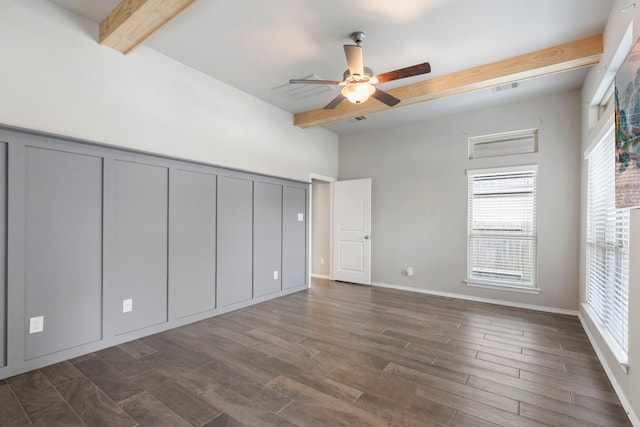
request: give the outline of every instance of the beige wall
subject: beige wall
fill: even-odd
[[[577,90],[538,98],[530,101],[427,120],[423,122],[341,137],[339,157],[339,179],[372,177],[372,236],[372,277],[375,282],[434,292],[443,292],[477,298],[484,298],[561,310],[578,310],[579,197],[580,193],[580,95]],[[539,164],[538,231],[538,285],[543,291],[537,295],[468,287],[465,283],[467,246],[467,170],[523,164]],[[532,154],[468,160],[468,137],[533,128],[539,129],[539,153]],[[407,266],[414,267],[414,277],[407,277],[404,272]]]
[[[294,126],[292,115],[143,46],[127,56],[98,44],[98,25],[65,10],[51,2],[43,0],[0,1],[0,54],[2,58],[2,81],[0,85],[0,124],[30,129],[244,170],[307,181],[310,173],[336,177],[338,136],[321,128],[302,130]]]
[[[330,274],[330,211],[330,183],[314,180],[312,182],[312,274],[318,276],[324,276],[328,277]]]

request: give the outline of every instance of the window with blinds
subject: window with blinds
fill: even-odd
[[[484,285],[515,289],[537,289],[536,284],[537,237],[536,231],[537,181],[537,165],[485,170],[468,171],[468,262],[467,283],[471,285]]]
[[[629,209],[615,209],[615,145],[613,129],[600,141],[588,155],[587,244],[586,301],[625,356],[628,350],[628,299],[629,277]]]

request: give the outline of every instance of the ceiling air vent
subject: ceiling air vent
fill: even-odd
[[[330,85],[314,84],[292,84],[288,83],[271,89],[275,92],[291,100],[295,101],[299,100],[320,94],[335,91],[334,87]],[[315,75],[304,76],[304,80],[322,80],[321,78]]]
[[[493,91],[497,93],[500,92],[507,90],[516,89],[518,86],[518,82],[513,82],[511,83],[499,86],[493,87]]]

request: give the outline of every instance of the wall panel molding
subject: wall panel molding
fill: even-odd
[[[7,237],[7,168],[8,164],[7,159],[7,143],[0,141],[0,368],[6,366],[7,318],[7,301],[6,297],[7,293],[7,261],[6,245]]]
[[[26,335],[25,358],[30,359],[102,339],[102,215],[103,161],[102,157],[27,145],[25,171],[25,288],[25,321],[27,326],[30,318],[40,316],[44,318],[44,331]]]
[[[0,379],[240,308],[307,288],[308,194],[310,184],[137,152],[31,132],[0,127],[0,225],[6,212],[6,237],[0,227],[0,237],[5,242],[6,254],[0,249],[0,275],[5,271],[6,283],[0,281]],[[44,332],[29,334],[29,316],[44,315]],[[254,274],[272,274],[277,268],[278,278],[254,286]],[[255,200],[259,200],[260,235],[254,235]],[[123,313],[123,300],[133,299],[133,312]],[[255,188],[269,189],[267,197],[255,199]],[[295,212],[295,220],[288,225],[282,214]],[[256,238],[269,243],[256,252]],[[231,284],[220,291],[221,276]],[[228,270],[219,270],[221,259]]]
[[[169,230],[170,234],[169,255],[169,313],[170,319],[177,319],[203,312],[214,310],[216,306],[216,255],[217,181],[218,175],[211,173],[180,169],[173,169],[170,174],[170,198]]]

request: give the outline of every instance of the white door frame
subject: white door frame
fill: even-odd
[[[313,185],[312,181],[314,180],[329,183],[337,181],[337,178],[311,173],[310,172],[309,177],[310,188],[309,193],[309,240],[308,251],[309,255],[307,268],[308,274],[308,282],[310,287],[311,282],[312,272],[313,248]],[[330,214],[329,229],[328,231],[331,241],[333,233],[333,207],[332,192],[334,187],[330,186],[329,205]],[[329,276],[332,281],[333,279],[333,261],[332,263],[333,249],[330,241],[329,248],[330,254],[328,259],[329,265]]]

